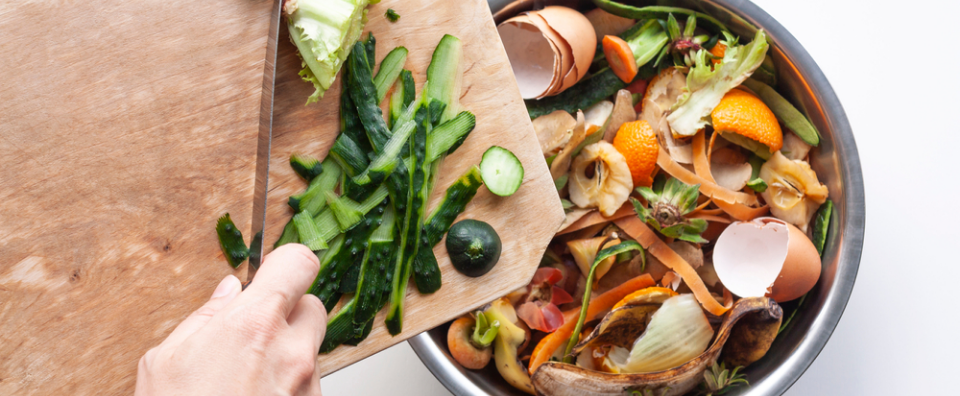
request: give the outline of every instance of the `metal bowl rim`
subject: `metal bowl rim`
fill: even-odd
[[[858,270],[862,252],[865,221],[865,203],[862,170],[854,136],[844,110],[830,83],[817,64],[796,38],[777,21],[758,6],[747,0],[711,0],[718,6],[769,32],[771,37],[777,37],[777,45],[794,61],[800,75],[805,77],[813,94],[819,101],[823,112],[832,132],[840,161],[840,169],[844,194],[844,227],[840,230],[843,240],[840,248],[835,282],[828,293],[823,308],[811,325],[810,329],[795,351],[761,383],[749,390],[749,395],[781,395],[796,382],[817,357],[831,336],[839,321],[852,293]],[[481,396],[488,394],[461,374],[441,349],[426,332],[408,341],[423,363],[448,390],[457,395]]]

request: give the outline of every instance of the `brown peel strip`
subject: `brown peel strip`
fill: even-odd
[[[678,273],[691,290],[704,309],[717,316],[723,315],[729,308],[721,305],[711,294],[695,269],[665,243],[638,217],[633,216],[617,220],[613,222],[639,243],[668,268]]]
[[[711,198],[716,202],[723,201],[733,203],[748,205],[755,205],[759,203],[755,196],[739,192],[733,192],[703,178],[690,171],[674,161],[666,151],[661,147],[657,163],[667,173],[688,185],[700,184],[700,192]]]
[[[553,161],[551,167],[551,174],[554,180],[569,172],[570,167],[572,160],[572,153],[579,144],[583,142],[588,134],[586,128],[585,118],[582,111],[577,111],[577,122],[574,128],[572,137],[570,139]]]
[[[605,217],[598,211],[594,210],[587,213],[575,221],[560,229],[557,235],[567,234],[573,232],[598,224],[615,220],[636,214],[631,203],[624,203],[611,217]]]
[[[716,185],[711,172],[709,160],[705,153],[705,132],[701,130],[694,137],[692,143],[692,148],[694,159],[694,167],[696,176],[712,184],[725,191],[731,191]],[[755,196],[751,196],[753,202],[749,205],[744,202],[730,202],[729,200],[717,199],[714,201],[720,209],[727,213],[734,218],[741,221],[748,221],[765,214],[769,211],[769,207],[765,206],[757,208],[749,207],[754,203],[758,203]],[[734,193],[736,194],[749,195],[744,193]],[[701,191],[703,191],[703,185],[701,185]]]

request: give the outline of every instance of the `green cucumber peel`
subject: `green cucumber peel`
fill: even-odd
[[[391,8],[390,8],[385,12],[385,17],[392,22],[397,22],[401,17],[396,11]]]
[[[424,114],[417,126],[417,132],[410,141],[409,146],[410,155],[414,160],[414,166],[411,170],[407,193],[407,202],[399,246],[403,249],[402,253],[396,261],[392,282],[392,291],[390,299],[390,306],[386,319],[387,330],[393,335],[399,334],[402,330],[403,306],[408,282],[411,274],[413,263],[417,254],[423,221],[423,212],[426,200],[424,184],[426,179],[424,168],[426,136],[429,125],[429,110],[424,108],[417,112]]]
[[[323,172],[318,176],[313,179],[307,189],[302,193],[289,197],[288,204],[295,212],[305,211],[314,215],[324,208],[326,202],[323,192],[334,190],[341,176],[341,166],[333,159],[328,157],[320,164],[323,168]]]
[[[635,250],[640,252],[640,254],[644,254],[643,248],[638,242],[631,240],[626,240],[616,245],[600,250],[591,266],[589,273],[586,280],[585,292],[578,320],[576,325],[572,334],[577,335],[581,333],[586,318],[587,310],[589,305],[595,274],[598,264],[609,257],[615,256],[619,254]],[[563,359],[565,363],[573,363],[572,350],[579,341],[579,337],[571,337],[566,347]],[[606,245],[605,241],[601,246]]]
[[[464,211],[466,206],[473,198],[483,183],[479,169],[475,164],[446,190],[443,199],[436,209],[426,218],[423,233],[431,247],[436,245],[451,226],[457,217]]]
[[[389,89],[397,79],[401,73],[409,51],[404,47],[400,46],[395,48],[390,52],[386,56],[381,62],[380,67],[373,81],[377,94],[377,102],[380,103],[384,100]]]
[[[743,84],[756,93],[759,98],[767,105],[774,114],[786,127],[803,141],[808,144],[815,147],[819,145],[819,133],[814,125],[795,107],[785,98],[770,86],[752,78],[748,78]]]
[[[356,312],[356,297],[349,300],[338,312],[331,316],[328,322],[324,339],[319,350],[319,354],[325,354],[330,352],[340,345],[347,341],[355,335],[355,328],[353,320]]]
[[[347,90],[356,107],[359,118],[365,130],[374,152],[380,153],[390,138],[391,134],[387,128],[379,105],[377,93],[367,62],[366,52],[362,43],[358,42],[354,46],[353,56],[349,57],[347,64],[350,71],[348,75],[349,79],[347,86]]]
[[[359,266],[359,277],[356,288],[357,312],[354,321],[355,325],[362,325],[372,320],[380,308],[381,294],[388,270],[395,257],[394,253],[396,249],[394,244],[396,215],[392,207],[388,205],[386,211],[383,215],[381,224],[373,233],[368,240],[368,246]]]
[[[459,111],[459,98],[462,85],[462,74],[459,70],[463,51],[462,44],[457,37],[447,34],[441,39],[433,53],[430,65],[427,70],[427,81],[423,90],[423,95],[427,103],[438,101],[445,104],[446,108],[440,117],[439,121],[444,122],[455,117]]]
[[[236,268],[249,256],[249,250],[243,240],[242,234],[231,219],[228,212],[218,219],[216,229],[221,249],[231,267]]]
[[[331,191],[325,192],[328,204],[335,217],[341,232],[345,232],[351,229],[359,223],[367,213],[384,202],[388,196],[388,191],[386,186],[381,185],[375,190],[365,199],[359,203],[345,196],[338,197]]]
[[[415,99],[415,83],[412,74],[409,70],[403,69],[400,74],[400,77],[395,85],[390,104],[390,124],[392,129],[396,125],[396,121]]]
[[[308,182],[312,181],[314,178],[322,173],[322,166],[319,160],[312,156],[298,153],[291,154],[290,161],[289,161],[292,168],[299,176]]]
[[[281,235],[275,243],[274,245],[274,249],[285,244],[292,243],[299,243],[299,235],[293,222],[292,217],[284,227]]]
[[[828,234],[834,206],[832,200],[827,200],[819,208],[814,218],[813,225],[812,236],[811,240],[814,244],[821,257],[822,257]]]
[[[324,305],[328,313],[336,306],[339,301],[341,294],[335,289],[330,293],[322,293],[324,276],[325,272],[330,270],[338,255],[344,248],[346,239],[344,234],[339,234],[328,243],[328,249],[324,250],[320,259],[320,270],[307,293],[312,294],[318,297]]]
[[[368,34],[367,39],[363,41],[365,53],[365,57],[367,62],[368,67],[372,72],[375,68],[376,50],[376,40],[371,30]]]
[[[307,212],[300,212],[293,216],[293,222],[300,237],[301,242],[313,251],[317,251],[327,249],[328,246],[322,235],[321,231],[311,215]]]
[[[316,295],[324,304],[328,312],[332,311],[339,299],[341,286],[350,286],[343,284],[343,280],[351,268],[362,260],[362,255],[366,248],[366,244],[385,211],[386,207],[390,203],[384,203],[370,211],[360,223],[352,229],[341,235],[343,239],[342,248],[338,249],[334,255],[330,256],[330,264],[321,267],[314,283],[309,290],[310,294]],[[337,228],[335,221],[332,228]]]
[[[461,145],[475,127],[476,125],[476,118],[474,114],[468,111],[462,111],[454,118],[442,123],[437,127],[427,136],[426,145],[426,161],[431,163],[437,160],[442,156],[451,152]]]
[[[367,156],[367,152],[347,134],[341,133],[335,141],[329,152],[329,156],[333,158],[341,167],[344,173],[352,177],[356,176],[370,165]]]
[[[407,121],[392,135],[380,153],[361,174],[354,178],[354,182],[359,185],[365,185],[369,183],[378,184],[388,177],[395,168],[398,162],[398,157],[401,153],[403,147],[416,128],[413,121]]]

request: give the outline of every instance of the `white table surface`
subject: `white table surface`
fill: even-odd
[[[958,216],[945,208],[960,199],[960,176],[947,170],[960,164],[960,62],[955,25],[960,3],[948,0],[876,1],[850,0],[754,1],[792,32],[822,68],[842,102],[856,136],[865,181],[867,210],[867,227],[861,264],[854,292],[839,325],[817,360],[786,394],[791,395],[841,395],[956,394],[954,357],[959,353],[957,307],[949,303],[960,278],[960,262],[953,247],[958,244]],[[426,369],[405,342],[321,380],[325,395],[446,395],[450,394]]]

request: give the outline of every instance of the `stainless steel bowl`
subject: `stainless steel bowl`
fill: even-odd
[[[778,89],[804,112],[822,133],[821,145],[811,157],[811,164],[828,190],[836,206],[823,259],[823,270],[818,284],[810,293],[785,332],[775,341],[767,355],[746,370],[751,386],[740,388],[728,394],[765,395],[779,395],[785,392],[803,373],[815,359],[829,339],[842,314],[852,292],[860,260],[863,243],[865,216],[863,181],[858,153],[853,134],[841,104],[826,78],[810,55],[790,33],[767,13],[748,0],[658,0],[656,4],[681,6],[705,12],[721,20],[734,32],[743,37],[752,37],[756,26],[767,31],[778,74]],[[443,325],[408,341],[423,362],[447,389],[457,395],[524,395],[503,381],[492,364],[482,371],[463,370],[449,355],[446,344],[447,325]],[[519,12],[549,3],[561,3],[584,9],[592,8],[590,1],[488,0],[498,22]],[[786,303],[785,312],[789,313],[794,303]]]

